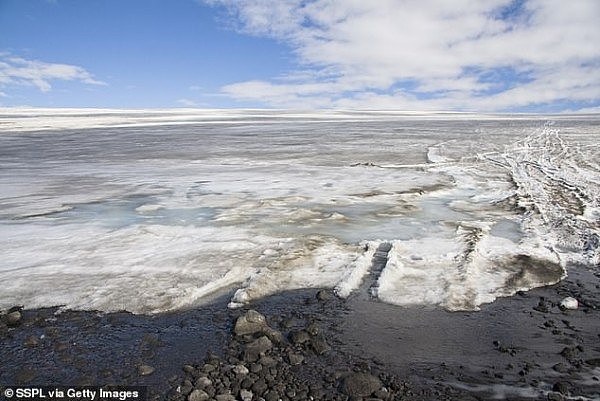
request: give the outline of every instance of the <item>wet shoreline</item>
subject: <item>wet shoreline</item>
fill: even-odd
[[[277,393],[280,399],[368,399],[384,399],[382,393],[352,398],[344,389],[346,377],[353,372],[361,372],[379,378],[390,399],[407,400],[466,399],[597,399],[600,392],[600,275],[583,267],[573,267],[567,278],[558,284],[525,292],[484,305],[476,312],[452,312],[430,307],[401,307],[380,303],[359,292],[344,300],[335,297],[330,290],[296,290],[270,296],[239,309],[226,309],[230,294],[197,309],[153,315],[135,315],[127,312],[111,313],[68,311],[56,314],[57,308],[21,310],[22,319],[11,327],[5,321],[0,326],[0,361],[0,385],[31,384],[71,385],[148,385],[150,399],[189,400],[204,365],[214,362],[223,380],[213,373],[214,391],[237,391],[233,399],[241,399],[241,379],[237,382],[228,369],[241,363],[249,369],[254,362],[244,359],[246,348],[261,335],[238,337],[233,330],[236,320],[251,308],[264,315],[268,326],[281,333],[283,341],[274,345],[262,354],[277,361],[273,367],[290,386],[307,391],[290,396],[284,391]],[[327,348],[318,353],[310,343],[295,343],[294,334],[316,326]],[[577,310],[562,310],[559,302],[568,295],[580,301]],[[272,389],[267,387],[261,396],[267,396]],[[255,381],[265,378],[256,373]],[[253,399],[260,399],[256,390]]]

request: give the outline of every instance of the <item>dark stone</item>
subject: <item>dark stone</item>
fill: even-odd
[[[280,395],[277,391],[273,390],[271,390],[267,393],[266,393],[264,397],[265,401],[277,401],[280,399]]]
[[[288,329],[292,327],[293,325],[293,319],[289,318],[285,318],[287,319],[283,319],[280,324],[280,327],[284,329]]]
[[[240,387],[244,389],[249,389],[253,386],[254,382],[251,377],[246,377],[245,380],[244,378],[240,384]]]
[[[45,331],[46,336],[51,337],[53,338],[58,336],[60,334],[60,330],[58,327],[50,326],[48,327],[46,327],[44,331]]]
[[[180,389],[181,394],[184,395],[188,395],[192,392],[194,388],[192,384],[189,380],[185,380]]]
[[[373,395],[378,398],[384,400],[388,399],[390,397],[390,393],[387,389],[383,388],[376,391],[375,391]]]
[[[593,359],[588,359],[584,362],[586,362],[586,364],[597,367],[600,366],[600,358],[591,358]]]
[[[566,364],[562,363],[557,363],[551,368],[555,371],[561,373],[566,373],[569,371],[569,367]]]
[[[332,295],[330,291],[326,290],[319,290],[316,295],[317,300],[323,302],[330,300],[332,297]]]
[[[320,334],[316,336],[311,338],[311,344],[312,348],[317,355],[320,355],[325,353],[328,352],[331,348],[328,344],[323,334]]]
[[[205,373],[210,373],[216,370],[216,366],[212,364],[208,363],[207,363],[203,365],[202,370]]]
[[[309,392],[309,397],[310,395],[311,399],[320,399],[322,398],[324,393],[323,389],[316,387],[315,388],[311,388]]]
[[[291,333],[291,340],[293,344],[298,345],[303,344],[309,341],[310,341],[310,336],[306,331],[302,330],[298,331],[296,331]]]
[[[342,385],[342,391],[350,397],[365,397],[370,395],[382,387],[381,381],[376,377],[370,374],[361,372],[357,373],[353,373],[346,377]]]
[[[27,347],[35,347],[39,345],[40,341],[40,340],[37,336],[33,335],[30,335],[25,339],[24,344]]]
[[[37,372],[35,370],[28,368],[24,368],[17,371],[15,377],[17,384],[25,384],[30,382],[37,376]]]
[[[137,366],[137,368],[138,374],[141,376],[147,376],[152,374],[155,370],[152,366],[144,364]]]
[[[320,329],[317,323],[313,322],[306,327],[306,332],[308,332],[311,336],[315,336],[319,334],[320,333]]]
[[[284,338],[281,332],[268,326],[263,329],[262,333],[266,335],[273,343],[277,344],[281,344],[284,342]]]
[[[560,394],[567,395],[569,391],[569,387],[567,383],[563,382],[557,382],[553,384],[552,390],[555,392],[562,393]]]
[[[252,363],[249,370],[253,373],[257,373],[261,371],[262,369],[262,365],[258,363]]]
[[[559,393],[551,393],[553,392],[549,393],[547,397],[548,401],[564,401],[564,397]]]
[[[22,315],[20,311],[21,310],[16,310],[12,311],[9,311],[6,315],[2,316],[4,317],[4,322],[10,327],[15,327],[19,325],[21,323],[22,319]]]
[[[215,396],[215,400],[218,401],[236,401],[236,398],[231,394],[220,394]]]
[[[261,378],[255,382],[252,386],[252,389],[253,393],[258,394],[256,395],[262,396],[264,393],[268,388],[268,387],[264,379]]]
[[[231,370],[235,375],[240,376],[244,376],[248,374],[249,373],[249,369],[245,366],[243,364],[239,364],[232,367]]]
[[[204,391],[199,389],[195,389],[190,393],[188,397],[188,401],[205,401],[209,399],[210,398],[209,394]]]
[[[184,365],[182,369],[183,369],[183,371],[190,374],[194,374],[196,370],[193,366],[189,365]]]
[[[206,388],[212,385],[212,379],[211,381],[208,377],[202,376],[197,379],[195,384],[197,388],[204,389],[202,388]]]
[[[577,353],[577,352],[576,348],[572,347],[566,347],[560,352],[560,356],[561,355],[567,359],[573,359],[576,357]]]
[[[259,364],[264,368],[269,368],[274,366],[277,364],[277,360],[269,356],[262,356],[258,361]]]
[[[288,360],[289,362],[292,366],[299,365],[304,361],[304,356],[300,355],[302,354],[298,354],[291,352],[289,353],[288,354]]]
[[[533,309],[539,312],[544,313],[548,313],[549,311],[548,306],[547,308],[546,302],[544,298],[540,298],[540,299],[537,306],[533,307]]]

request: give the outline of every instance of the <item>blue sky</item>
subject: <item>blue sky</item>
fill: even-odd
[[[365,108],[411,110],[517,111],[554,112],[575,110],[600,111],[600,31],[600,2],[593,0],[411,0],[345,1],[307,0],[0,0],[0,106],[145,108],[168,107]]]

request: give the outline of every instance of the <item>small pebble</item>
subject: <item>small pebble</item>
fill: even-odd
[[[152,374],[155,370],[152,366],[144,364],[138,366],[138,374],[141,376],[147,376]]]

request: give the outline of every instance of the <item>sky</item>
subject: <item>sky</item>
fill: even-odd
[[[0,106],[131,108],[161,108],[184,107],[215,108],[348,109],[437,110],[495,112],[600,112],[600,0],[123,0],[0,0]]]

